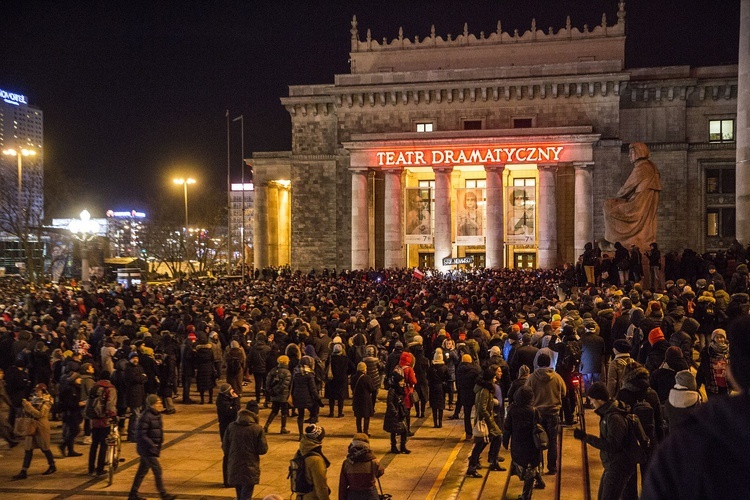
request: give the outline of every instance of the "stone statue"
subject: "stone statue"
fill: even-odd
[[[657,210],[660,192],[662,188],[658,168],[649,160],[650,154],[647,146],[643,143],[631,143],[629,150],[629,159],[633,165],[633,169],[625,183],[617,193],[615,198],[606,199],[604,206],[605,238],[609,243],[620,242],[625,246],[634,245],[643,250],[656,241],[657,231]]]

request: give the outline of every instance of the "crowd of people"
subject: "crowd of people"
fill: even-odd
[[[730,346],[746,346],[748,331],[748,273],[744,261],[709,263],[688,279],[676,278],[650,290],[620,273],[603,273],[600,255],[594,270],[585,269],[588,259],[559,270],[490,269],[426,276],[407,270],[308,273],[265,270],[244,283],[188,279],[177,287],[144,286],[132,290],[102,285],[92,292],[59,285],[33,286],[7,282],[0,291],[0,401],[0,435],[12,447],[23,441],[26,452],[16,480],[27,479],[35,447],[48,459],[47,475],[56,472],[49,419],[63,421],[60,456],[78,456],[76,440],[82,431],[89,447],[88,474],[104,474],[104,452],[111,425],[117,425],[126,439],[136,443],[141,462],[129,496],[135,499],[144,476],[151,469],[162,498],[173,498],[164,488],[158,458],[163,440],[162,420],[189,404],[216,404],[224,455],[223,482],[242,499],[251,498],[271,436],[295,432],[299,442],[295,492],[303,499],[330,499],[321,419],[345,417],[349,399],[354,418],[353,437],[340,472],[338,499],[378,499],[377,480],[384,473],[369,445],[370,431],[374,422],[390,435],[390,453],[408,454],[413,418],[425,417],[428,406],[434,428],[442,427],[445,410],[449,419],[462,419],[466,437],[473,444],[466,475],[481,478],[482,455],[487,447],[487,470],[505,470],[501,448],[510,449],[510,472],[523,481],[523,499],[530,499],[534,488],[545,488],[544,476],[557,474],[559,428],[577,424],[577,394],[601,417],[600,435],[574,434],[600,450],[604,470],[599,498],[638,498],[636,466],[642,468],[644,498],[666,498],[671,481],[681,481],[664,461],[688,460],[679,454],[696,436],[676,443],[668,437],[695,427],[698,407],[726,419],[733,415],[704,403],[731,393],[743,393],[750,375],[736,373],[735,358],[743,363],[750,352],[729,355]],[[632,422],[637,420],[647,441],[634,451]],[[385,392],[385,412],[375,413],[379,390]],[[733,398],[738,410],[746,410],[745,398]],[[731,276],[731,292],[717,273]]]

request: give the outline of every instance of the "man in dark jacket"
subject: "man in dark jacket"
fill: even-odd
[[[110,430],[110,422],[117,422],[117,391],[110,381],[110,373],[104,370],[100,375],[100,379],[92,389],[92,393],[94,393],[98,396],[101,390],[104,401],[104,417],[91,420],[92,430],[92,441],[89,452],[88,471],[89,475],[103,475],[106,457],[107,446],[106,439]]]
[[[252,371],[254,377],[256,402],[260,403],[260,399],[265,390],[265,382],[267,374],[267,361],[268,355],[271,350],[267,343],[267,338],[264,332],[260,332],[256,337],[253,345],[250,351],[249,358],[249,366]]]
[[[238,500],[250,500],[253,494],[254,486],[260,482],[260,455],[267,454],[268,446],[263,428],[258,424],[257,404],[249,401],[248,409],[240,410],[235,421],[228,426],[222,442],[222,447],[227,460],[227,483],[235,487]]]
[[[162,418],[158,409],[159,399],[154,393],[146,398],[146,409],[138,419],[136,432],[137,450],[140,457],[140,463],[129,494],[128,500],[145,500],[145,498],[138,495],[139,488],[149,469],[153,472],[157,488],[162,499],[173,500],[176,496],[167,493],[164,486],[162,476],[162,470],[158,459],[163,442],[163,433]]]
[[[462,356],[461,362],[457,370],[457,380],[458,404],[456,412],[450,419],[457,419],[461,409],[463,409],[466,440],[472,440],[472,426],[471,415],[475,400],[474,387],[478,378],[481,374],[480,370],[474,363],[469,353]]]
[[[217,412],[219,423],[220,440],[223,441],[228,426],[236,420],[240,407],[240,399],[229,384],[222,384],[216,400]],[[227,462],[228,458],[225,453],[222,460],[223,482],[224,487],[230,486],[227,480]]]
[[[574,437],[600,450],[601,460],[604,470],[599,487],[598,499],[619,499],[623,492],[628,481],[635,471],[635,464],[629,456],[627,450],[629,434],[627,421],[625,416],[627,411],[620,402],[611,399],[604,382],[597,382],[592,385],[587,394],[595,408],[595,412],[600,418],[600,436],[588,435],[578,428],[574,428]]]
[[[136,420],[142,412],[145,401],[145,390],[144,388],[147,377],[143,369],[139,364],[139,357],[136,351],[129,353],[128,359],[128,363],[125,368],[124,375],[126,389],[125,393],[127,405],[131,413],[128,423],[127,437],[130,442],[135,441],[135,436]]]
[[[509,364],[510,372],[517,374],[520,366],[525,365],[532,371],[534,368],[534,360],[539,349],[531,344],[531,336],[529,333],[525,333],[522,337],[522,345],[516,349],[515,354]]]

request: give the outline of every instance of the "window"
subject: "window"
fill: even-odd
[[[532,128],[533,126],[533,120],[530,118],[514,118],[512,122],[513,124],[513,128]]]
[[[464,120],[463,123],[463,129],[466,130],[480,130],[483,128],[482,125],[482,120],[477,119],[474,119],[470,120]]]
[[[714,168],[714,169],[705,169],[706,184],[706,194],[735,194],[735,168]]]
[[[416,124],[416,131],[421,133],[422,132],[432,132],[433,130],[433,123],[429,122],[421,122]]]
[[[467,179],[465,182],[465,188],[476,188],[485,189],[486,187],[486,180],[484,179]]]
[[[734,133],[734,119],[725,119],[723,120],[709,120],[709,142],[732,142],[735,140]]]
[[[735,219],[736,211],[735,207],[728,207],[726,208],[711,208],[707,209],[707,230],[706,235],[709,237],[718,237],[722,238],[733,237],[735,236]]]

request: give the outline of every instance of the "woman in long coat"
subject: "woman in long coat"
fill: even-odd
[[[41,449],[48,461],[48,468],[42,475],[48,475],[56,472],[55,462],[50,449],[50,428],[49,415],[52,405],[52,399],[48,392],[45,384],[40,383],[35,386],[31,400],[23,399],[22,406],[25,417],[25,453],[21,471],[12,478],[16,480],[27,479],[27,471],[31,463],[34,447]]]
[[[348,395],[347,384],[347,377],[349,361],[344,352],[341,344],[335,344],[333,348],[332,354],[329,360],[330,366],[330,377],[327,377],[325,388],[325,395],[328,399],[329,403],[329,417],[334,417],[334,405],[338,404],[338,418],[344,417],[343,409],[344,401]]]
[[[208,403],[213,404],[213,389],[215,385],[214,361],[212,345],[203,331],[200,335],[200,343],[196,346],[194,362],[197,370],[196,379],[196,383],[200,396],[200,403],[205,404],[205,392],[208,392]]]
[[[228,426],[222,442],[222,447],[227,459],[227,480],[228,484],[235,487],[238,499],[252,498],[253,487],[260,482],[260,456],[268,452],[268,446],[263,428],[258,424],[258,415],[250,410],[240,410],[235,421]]]
[[[367,366],[364,362],[360,362],[357,366],[357,372],[351,377],[352,397],[352,407],[356,420],[357,432],[362,433],[369,434],[369,427],[370,419],[374,414],[374,407],[372,403],[372,394],[377,393],[377,388],[370,377],[367,374]]]
[[[433,424],[435,428],[442,428],[443,413],[445,408],[445,389],[450,379],[450,374],[444,360],[444,355],[441,348],[436,348],[434,354],[432,363],[427,372],[427,378],[429,386],[429,402],[433,418]]]
[[[536,448],[533,438],[533,430],[536,422],[540,422],[541,418],[537,410],[532,406],[533,392],[528,386],[523,386],[515,392],[514,402],[509,408],[504,424],[503,445],[507,449],[510,442],[510,447],[512,463],[512,474],[516,475],[524,482],[523,493],[523,499],[531,499],[535,478],[540,488],[545,484],[541,478],[541,452]]]
[[[297,421],[299,436],[303,435],[302,429],[303,427],[305,410],[309,411],[310,415],[309,419],[310,423],[316,423],[318,419],[319,399],[317,388],[315,384],[315,376],[313,370],[314,360],[308,356],[303,356],[293,374],[291,392],[293,405],[298,411]]]

